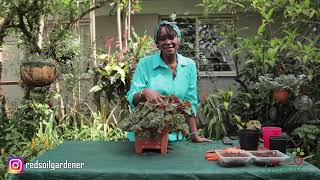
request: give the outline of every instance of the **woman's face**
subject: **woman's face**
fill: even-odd
[[[164,27],[163,26],[160,30],[160,36],[158,42],[158,47],[161,51],[164,56],[170,56],[175,55],[179,47],[179,43],[178,38],[179,37],[175,36],[174,32],[171,32]]]

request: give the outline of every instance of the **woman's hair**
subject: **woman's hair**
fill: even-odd
[[[166,21],[161,21],[157,27],[155,31],[154,38],[155,43],[158,44],[159,42],[160,34],[162,26],[163,27],[164,27],[167,33],[168,34],[173,36],[174,37],[178,37],[179,42],[181,38],[181,34],[180,30],[177,25],[173,22],[169,22],[165,20]]]

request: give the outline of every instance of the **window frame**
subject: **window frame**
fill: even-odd
[[[200,39],[199,32],[199,25],[201,21],[221,21],[222,19],[230,22],[235,28],[236,26],[235,16],[231,14],[222,14],[220,15],[209,15],[205,17],[202,15],[176,15],[176,19],[179,18],[184,18],[195,19],[196,32],[195,37],[195,59],[192,59],[196,62],[197,66],[198,73],[198,77],[206,77],[210,76],[225,77],[235,77],[237,74],[237,68],[238,58],[235,56],[233,56],[232,63],[228,62],[229,66],[233,66],[233,68],[229,71],[210,71],[212,70],[206,71],[200,71],[199,66],[200,42],[199,37]],[[166,15],[168,16],[159,16],[159,21],[166,19],[170,19],[170,15]],[[233,46],[232,48],[236,48],[235,47],[236,42],[232,42]]]

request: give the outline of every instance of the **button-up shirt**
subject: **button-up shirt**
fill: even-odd
[[[197,96],[197,77],[196,66],[195,62],[191,59],[183,56],[177,53],[177,65],[175,71],[175,76],[174,78],[170,67],[165,64],[160,55],[160,52],[159,52],[152,55],[142,58],[137,65],[131,84],[129,92],[127,94],[127,99],[133,107],[134,94],[139,93],[142,89],[146,88],[154,90],[165,96],[176,95],[181,102],[186,100],[191,103],[193,112],[196,113],[197,105],[198,101]]]

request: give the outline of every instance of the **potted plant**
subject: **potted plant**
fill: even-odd
[[[122,107],[127,101],[125,97],[130,88],[130,83],[132,78],[132,74],[134,73],[136,65],[141,57],[145,56],[154,52],[155,48],[151,45],[154,44],[153,39],[149,36],[145,35],[139,36],[133,31],[133,36],[130,40],[126,51],[122,53],[122,57],[121,58],[118,48],[115,52],[111,53],[111,48],[115,45],[114,41],[114,37],[106,38],[105,43],[107,53],[98,54],[97,59],[102,62],[99,66],[94,69],[96,73],[96,82],[90,91],[100,94],[103,90],[109,103],[115,99],[115,95],[121,97],[121,101]]]
[[[167,153],[168,135],[169,131],[176,131],[186,130],[188,127],[186,123],[186,116],[191,114],[191,104],[187,101],[181,103],[176,96],[169,96],[164,99],[162,104],[155,104],[148,102],[140,103],[128,117],[119,122],[120,128],[126,131],[133,131],[135,134],[135,149],[138,154],[142,153],[142,149],[160,149],[162,155]]]
[[[289,93],[289,92],[293,92],[295,95],[298,88],[298,85],[299,81],[294,75],[290,74],[288,75],[281,75],[275,78],[274,81],[270,81],[271,87],[273,90],[273,97],[277,102],[281,103],[285,103],[288,101]]]
[[[246,150],[256,150],[258,149],[260,133],[261,125],[260,121],[256,120],[250,120],[244,125],[246,125],[246,129],[241,129],[239,130],[240,148]]]
[[[265,84],[265,87],[269,88],[272,92],[272,96],[275,101],[279,103],[286,103],[288,100],[289,96],[289,92],[290,92],[294,94],[298,94],[297,93],[299,82],[298,78],[297,78],[292,74],[285,75],[283,74],[277,77],[273,78],[268,74],[259,77],[259,81],[258,84]]]
[[[56,77],[56,68],[54,64],[53,65],[52,60],[46,58],[44,55],[42,61],[38,61],[41,56],[36,55],[38,56],[30,56],[28,60],[30,60],[28,62],[24,62],[20,67],[20,73],[21,79],[24,84],[25,85],[31,87],[39,87],[48,86],[55,81]]]
[[[47,45],[50,43],[51,32],[54,31],[55,26],[48,26],[49,22],[53,22],[49,20],[53,12],[58,14],[53,4],[46,0],[41,0],[36,3],[32,1],[18,1],[14,3],[9,3],[10,10],[13,14],[14,20],[12,23],[12,25],[17,28],[14,29],[19,36],[18,36],[21,41],[19,42],[18,46],[24,50],[25,54],[25,60],[20,67],[20,71],[21,79],[24,85],[33,87],[37,87],[48,86],[55,80],[56,76],[56,71],[55,66],[51,61],[47,61],[52,53],[49,53],[49,49]],[[50,27],[53,29],[46,29]],[[53,21],[56,19],[52,19]]]
[[[241,93],[229,90],[218,90],[218,93],[212,94],[207,97],[206,101],[201,104],[201,110],[207,122],[207,125],[205,129],[205,135],[210,139],[220,139],[228,135],[228,136],[232,135],[236,135],[238,129],[242,127],[241,117],[238,115],[242,112],[246,111],[250,106],[247,99],[250,99],[250,95],[247,93]],[[228,143],[228,139],[224,142]]]

